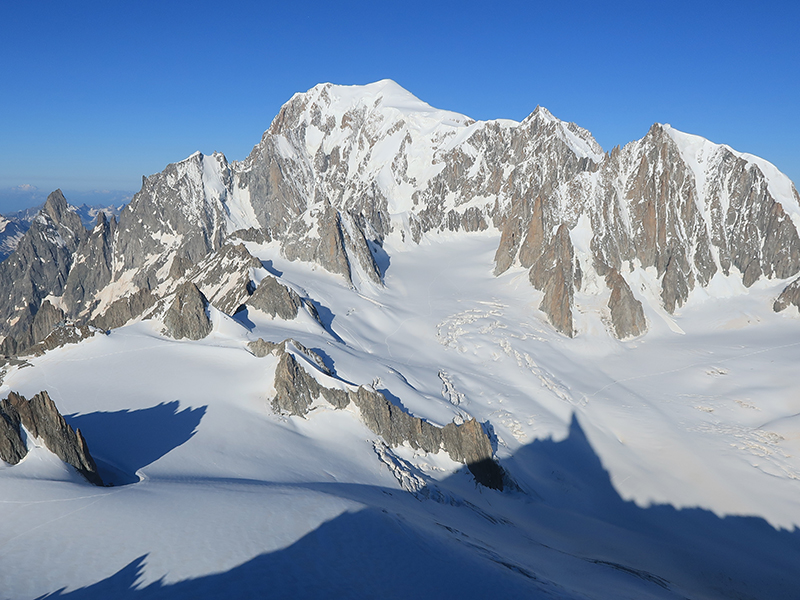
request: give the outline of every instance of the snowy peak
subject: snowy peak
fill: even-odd
[[[392,120],[399,118],[417,118],[426,117],[440,123],[463,124],[473,122],[468,117],[454,112],[437,109],[419,99],[393,81],[386,79],[373,83],[360,86],[346,86],[327,83],[318,85],[306,92],[295,94],[283,108],[273,124],[275,133],[281,132],[286,127],[297,127],[301,117],[304,122],[317,124],[318,115],[322,113],[326,117],[334,117],[338,126],[352,124],[349,116],[342,124],[342,120],[346,115],[379,113]],[[295,116],[294,118],[282,119],[283,114]]]
[[[442,233],[499,232],[494,273],[499,276],[513,267],[527,269],[533,294],[545,294],[539,306],[554,327],[568,336],[582,333],[572,320],[587,295],[608,297],[612,333],[645,331],[642,301],[654,304],[654,310],[676,313],[696,288],[707,288],[716,277],[735,277],[747,288],[761,277],[788,278],[800,271],[800,199],[790,181],[767,162],[657,123],[641,138],[607,155],[586,129],[560,120],[540,105],[521,123],[507,120],[475,121],[461,114],[432,107],[389,79],[362,86],[320,85],[291,97],[245,161],[229,163],[223,154],[196,153],[144,179],[142,188],[121,214],[118,229],[102,223],[72,257],[85,273],[75,277],[65,305],[72,316],[98,317],[113,304],[139,292],[160,297],[175,287],[176,275],[220,251],[232,239],[276,245],[284,258],[315,263],[360,290],[383,285],[389,259],[382,247],[392,235],[409,245]],[[44,214],[54,223],[72,214],[59,191],[49,201]],[[639,295],[634,282],[645,277],[656,294],[646,298]],[[100,272],[87,288],[88,271]],[[11,319],[15,306],[4,308]]]
[[[714,143],[700,136],[679,131],[668,124],[664,124],[662,129],[669,135],[679,148],[684,162],[691,167],[702,190],[704,190],[708,177],[725,157],[729,154],[746,162],[749,168],[756,168],[766,180],[769,193],[776,201],[780,203],[784,210],[791,218],[796,228],[800,230],[800,197],[792,181],[771,163],[762,158],[747,153],[739,152],[727,145]]]
[[[555,131],[562,141],[567,144],[574,153],[581,158],[588,158],[598,164],[603,162],[605,152],[593,137],[589,131],[572,122],[566,122],[559,119],[543,106],[538,105],[533,112],[520,123],[520,129],[547,127]]]

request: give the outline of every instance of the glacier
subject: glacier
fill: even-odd
[[[12,390],[29,397],[45,389],[72,426],[81,429],[107,487],[90,486],[40,444],[16,466],[0,465],[0,502],[7,518],[0,530],[0,596],[11,598],[413,597],[672,598],[791,598],[800,586],[800,410],[794,366],[800,358],[800,314],[793,305],[777,313],[772,303],[795,277],[797,191],[766,162],[658,124],[641,140],[606,154],[586,131],[539,108],[525,121],[480,121],[431,107],[388,80],[365,86],[318,86],[289,100],[249,157],[240,163],[198,153],[149,178],[121,215],[83,234],[54,208],[21,247],[42,254],[57,233],[70,246],[57,287],[40,290],[38,302],[58,303],[66,323],[97,322],[117,300],[129,302],[107,332],[33,356],[21,349],[3,368],[0,398]],[[486,488],[446,452],[426,453],[410,444],[389,445],[366,425],[356,405],[340,409],[317,399],[304,417],[273,410],[277,356],[254,356],[249,345],[259,339],[274,343],[291,339],[316,354],[340,386],[368,386],[402,411],[438,427],[478,419],[507,478],[503,491]],[[198,341],[165,336],[163,317],[181,284],[193,281],[208,299],[209,334]],[[554,268],[542,262],[563,224],[573,257],[552,259],[569,276],[571,331],[555,326],[543,286]],[[609,304],[611,271],[618,273],[641,308],[648,328],[636,336],[617,336]],[[273,277],[303,301],[295,319],[270,314],[246,303],[254,288]],[[18,314],[28,291],[9,283],[13,303],[5,318]],[[130,309],[134,292],[153,297],[141,311]],[[78,275],[75,265],[93,265],[94,281]],[[26,273],[21,253],[14,268]]]

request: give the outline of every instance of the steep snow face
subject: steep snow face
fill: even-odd
[[[27,228],[21,226],[17,221],[8,219],[0,215],[0,262],[4,260],[15,250]]]
[[[279,233],[291,229],[295,219],[316,204],[328,202],[337,209],[355,215],[368,239],[383,239],[396,224],[402,224],[417,242],[422,233],[432,230],[481,230],[492,225],[511,204],[513,196],[556,186],[555,178],[569,179],[581,167],[602,160],[602,150],[584,129],[561,122],[541,107],[522,123],[507,120],[476,122],[460,114],[432,108],[389,80],[363,86],[337,86],[325,83],[288,101],[249,158],[240,165],[242,184],[249,188],[258,212],[265,211],[273,215],[262,223]]]
[[[796,189],[791,180],[771,163],[764,159],[748,153],[739,152],[724,144],[716,144],[699,136],[678,131],[669,125],[664,125],[664,129],[677,144],[684,160],[694,171],[701,198],[706,198],[706,187],[709,178],[717,176],[715,172],[725,153],[730,153],[756,167],[766,179],[769,192],[774,199],[781,204],[785,212],[791,217],[796,229],[800,230],[800,198]],[[727,210],[727,205],[722,208]]]
[[[295,95],[281,111],[262,141],[262,146],[266,144],[268,136],[276,136],[275,144],[282,159],[292,162],[306,177],[299,183],[303,195],[311,201],[321,195],[337,207],[350,209],[359,205],[365,193],[378,194],[387,204],[385,209],[391,214],[406,212],[412,208],[411,195],[442,169],[436,162],[436,154],[455,140],[474,121],[460,114],[436,109],[418,99],[392,81],[385,80],[364,86],[341,86],[321,84],[302,94]]]

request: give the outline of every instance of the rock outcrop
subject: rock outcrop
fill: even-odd
[[[82,240],[76,251],[76,259],[70,268],[62,297],[66,310],[72,318],[84,320],[98,303],[95,294],[111,282],[113,274],[113,245],[118,223],[113,216],[109,221],[104,212],[99,212],[94,228]]]
[[[299,309],[303,306],[303,301],[297,293],[282,284],[275,277],[266,276],[247,300],[246,304],[273,317],[278,317],[285,320],[292,320],[297,318]]]
[[[773,305],[773,310],[776,312],[780,312],[792,305],[800,309],[800,277],[787,285],[779,296],[775,301]]]
[[[451,422],[442,428],[410,414],[387,399],[383,394],[365,386],[355,388],[338,380],[340,387],[328,387],[320,383],[297,359],[287,348],[304,354],[307,364],[320,366],[321,356],[308,356],[309,351],[291,340],[269,346],[259,339],[259,343],[251,343],[251,348],[268,349],[279,357],[274,382],[276,394],[272,401],[273,410],[297,416],[306,416],[315,400],[323,399],[339,410],[345,408],[352,402],[356,406],[366,426],[393,447],[408,443],[413,448],[432,453],[445,450],[453,460],[466,464],[479,483],[494,489],[503,489],[504,474],[502,469],[493,459],[491,442],[481,426],[474,418],[459,425]],[[320,367],[319,372],[331,378],[330,372]]]
[[[212,325],[208,313],[208,301],[193,282],[185,282],[179,286],[175,293],[172,303],[164,316],[163,321],[165,328],[164,333],[175,339],[184,339],[197,340],[205,338],[212,331]]]
[[[9,218],[0,214],[0,262],[4,261],[16,248],[28,227],[28,224],[23,223],[20,219],[13,217]]]
[[[63,323],[56,327],[42,340],[20,353],[20,356],[40,356],[49,351],[71,344],[76,344],[84,340],[103,332],[101,329],[88,325],[79,326],[73,323]]]
[[[32,346],[44,339],[56,326],[64,321],[64,313],[46,299],[38,308],[30,322],[22,321],[18,322],[16,326],[11,329],[7,337],[0,346],[0,354],[11,356],[23,354]]]
[[[647,326],[642,304],[634,296],[626,281],[617,270],[612,268],[606,275],[605,280],[611,292],[608,304],[611,314],[612,325],[617,338],[624,339],[641,335],[646,332]]]
[[[27,455],[28,449],[22,436],[21,425],[31,436],[42,440],[49,450],[66,463],[71,465],[91,483],[102,486],[103,482],[80,430],[76,432],[66,422],[45,390],[28,400],[12,391],[5,400],[0,401],[0,459],[10,464],[16,464]]]
[[[44,206],[20,241],[16,249],[0,266],[0,289],[4,290],[0,297],[0,334],[6,335],[0,352],[10,356],[39,341],[50,332],[43,325],[42,316],[34,327],[34,321],[47,295],[61,296],[77,249],[87,233],[80,219],[68,206],[66,200],[60,190],[56,190],[48,198]],[[46,308],[47,321],[51,321],[52,311]]]
[[[567,226],[562,224],[547,245],[536,252],[529,273],[530,282],[534,287],[543,291],[544,295],[539,308],[547,315],[550,322],[557,330],[569,337],[573,337],[574,333],[572,311],[575,286],[580,284],[579,270],[576,266],[572,245]]]
[[[94,326],[103,330],[109,330],[121,327],[133,319],[143,315],[158,302],[158,298],[150,291],[145,289],[141,289],[128,296],[120,298],[111,303],[102,314],[94,318],[90,323]]]
[[[278,349],[283,347],[283,343],[275,343],[267,341],[259,337],[258,339],[247,344],[248,348],[254,356],[261,358],[271,354],[274,354]]]

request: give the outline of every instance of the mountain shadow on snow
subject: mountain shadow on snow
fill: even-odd
[[[115,485],[122,485],[139,482],[137,471],[158,460],[193,437],[206,411],[206,406],[179,410],[180,404],[177,400],[144,409],[130,411],[100,412],[66,416],[67,422],[75,428],[79,428],[91,442],[91,446],[99,471],[105,482]]]
[[[395,489],[347,483],[299,484],[303,487],[363,503],[369,508],[335,517],[283,549],[260,555],[228,571],[167,584],[162,579],[144,586],[137,585],[145,569],[146,555],[133,560],[113,575],[87,587],[70,592],[61,589],[40,598],[79,600],[114,598],[122,600],[193,598],[388,598],[497,597],[508,598],[744,598],[769,600],[794,597],[800,586],[800,530],[776,530],[760,517],[718,516],[702,508],[677,509],[670,505],[641,507],[620,497],[577,420],[573,418],[568,437],[561,441],[542,440],[531,443],[501,465],[517,478],[521,473],[532,488],[503,493],[473,489],[468,501],[458,500],[457,493],[470,493],[462,472],[432,484],[439,490],[413,494]]]

